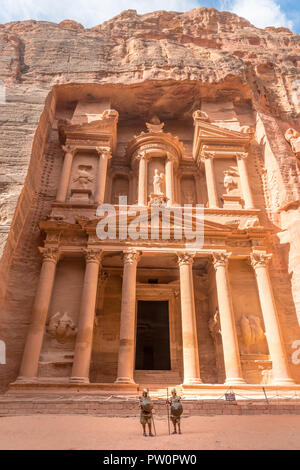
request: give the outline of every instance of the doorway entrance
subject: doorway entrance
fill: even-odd
[[[136,370],[171,370],[170,353],[169,315],[169,301],[142,301],[138,301],[137,322],[136,353]]]

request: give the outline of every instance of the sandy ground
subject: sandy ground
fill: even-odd
[[[109,418],[74,415],[69,416],[55,415],[34,415],[23,417],[6,417],[0,418],[0,450],[28,449],[32,450],[45,449],[69,450],[86,449],[122,450],[127,449],[166,449],[170,450],[201,449],[300,449],[300,416],[290,415],[270,416],[266,415],[252,416],[199,416],[182,419],[182,435],[168,436],[167,419],[156,418],[156,429],[159,437],[142,437],[141,432],[141,427],[137,418]]]

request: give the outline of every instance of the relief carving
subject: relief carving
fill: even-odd
[[[72,183],[72,189],[89,189],[94,178],[91,174],[93,169],[94,168],[90,165],[79,165],[78,168],[76,176],[73,178]]]
[[[224,185],[226,192],[226,194],[233,194],[233,192],[236,194],[238,187],[238,183],[236,178],[238,177],[237,171],[233,169],[229,169],[224,171]]]
[[[214,314],[210,317],[208,325],[209,329],[209,331],[212,337],[214,342],[216,342],[218,338],[219,335],[221,335],[221,331],[220,318],[219,312],[218,308],[217,308]]]
[[[288,141],[291,146],[293,152],[294,152],[297,157],[300,157],[300,133],[294,129],[292,128],[290,128],[286,131],[285,136],[286,140]]]
[[[77,329],[72,319],[67,312],[63,313],[58,312],[52,316],[49,323],[47,330],[48,333],[59,342],[66,342],[71,340],[75,337],[77,333]]]
[[[258,346],[261,341],[265,339],[265,334],[262,325],[261,320],[258,316],[252,315],[245,315],[240,319],[238,331],[238,335],[241,340],[241,354],[249,354],[251,351],[251,347],[255,345]]]

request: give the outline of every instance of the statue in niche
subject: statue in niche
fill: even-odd
[[[162,190],[162,186],[164,182],[164,173],[159,173],[159,169],[155,169],[153,180],[153,184],[154,192],[155,195],[164,195],[163,191]]]
[[[285,136],[286,140],[288,141],[292,148],[292,150],[298,158],[299,156],[300,158],[300,133],[294,129],[292,128],[290,128],[286,131]]]
[[[232,170],[225,170],[224,173],[224,186],[227,194],[230,194],[238,188],[238,186],[237,182],[234,178],[236,175],[237,177],[236,172],[235,172]]]
[[[52,316],[49,323],[47,330],[48,333],[59,342],[66,342],[74,338],[77,333],[77,329],[72,319],[66,311],[63,315],[62,313],[58,312]]]
[[[251,346],[257,344],[265,338],[265,334],[259,317],[254,315],[244,315],[240,320],[238,333],[241,339],[243,352],[242,352],[246,354],[250,352]]]
[[[209,325],[208,323],[210,333],[214,341],[218,340],[217,339],[217,336],[221,334],[221,328],[220,321],[220,317],[218,308],[216,308],[216,310],[209,320]]]
[[[73,184],[73,188],[75,185],[76,189],[89,189],[90,184],[92,183],[94,178],[91,175],[91,174],[93,167],[90,165],[84,165],[82,164],[78,166],[77,175],[72,179]]]

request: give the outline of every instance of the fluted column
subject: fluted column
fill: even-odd
[[[205,170],[207,187],[208,196],[209,208],[215,208],[219,207],[218,195],[215,176],[214,169],[213,160],[216,154],[213,152],[204,151],[202,155],[202,161],[204,161]]]
[[[253,209],[254,205],[252,193],[250,185],[249,180],[246,162],[248,155],[247,153],[238,153],[236,154],[237,158],[237,161],[239,173],[241,181],[241,185],[245,204],[245,209]]]
[[[236,329],[236,325],[232,302],[228,273],[228,261],[230,254],[222,252],[217,252],[213,254],[213,263],[216,273],[216,282],[219,311],[223,350],[226,378],[225,385],[238,385],[246,382],[243,378]]]
[[[284,342],[281,334],[279,320],[268,270],[268,263],[272,255],[270,255],[263,253],[253,253],[250,257],[251,263],[255,272],[257,283],[260,301],[266,331],[266,335],[272,364],[273,385],[278,385],[293,384],[294,382],[290,375],[284,346]]]
[[[74,358],[72,372],[70,382],[75,383],[89,383],[89,372],[92,348],[94,321],[95,317],[95,310],[99,270],[102,257],[102,252],[98,250],[90,249],[85,250],[86,266],[82,293],[78,324],[78,328],[76,340]]]
[[[116,383],[123,383],[134,384],[134,378],[135,346],[135,332],[136,302],[136,278],[137,266],[140,254],[140,253],[134,250],[129,250],[123,252],[123,260],[124,264],[123,273],[122,296],[120,327],[120,340],[118,362],[118,369]]]
[[[96,187],[94,200],[96,204],[101,204],[104,202],[106,185],[107,173],[108,161],[112,156],[109,148],[98,147],[97,150],[99,157],[97,173]]]
[[[147,176],[148,164],[147,159],[146,152],[141,152],[138,157],[139,159],[139,168],[138,189],[138,204],[139,206],[143,206],[147,204]]]
[[[31,380],[37,378],[38,368],[38,364],[44,335],[47,316],[48,312],[54,283],[56,267],[59,256],[59,252],[57,248],[41,248],[40,250],[43,255],[43,262],[33,307],[31,322],[27,336],[19,376],[19,380]]]
[[[178,261],[180,272],[180,286],[181,304],[182,326],[183,359],[184,378],[183,382],[185,385],[189,385],[202,383],[200,376],[199,358],[198,349],[196,319],[194,295],[193,276],[192,269],[193,259],[193,255],[185,253],[178,253]]]
[[[56,199],[57,202],[65,203],[67,194],[69,184],[72,166],[73,160],[73,158],[76,152],[75,148],[67,145],[62,147],[65,152],[64,160],[58,189]]]
[[[165,164],[165,178],[166,188],[167,206],[172,206],[174,201],[174,164],[172,159],[168,157]]]

